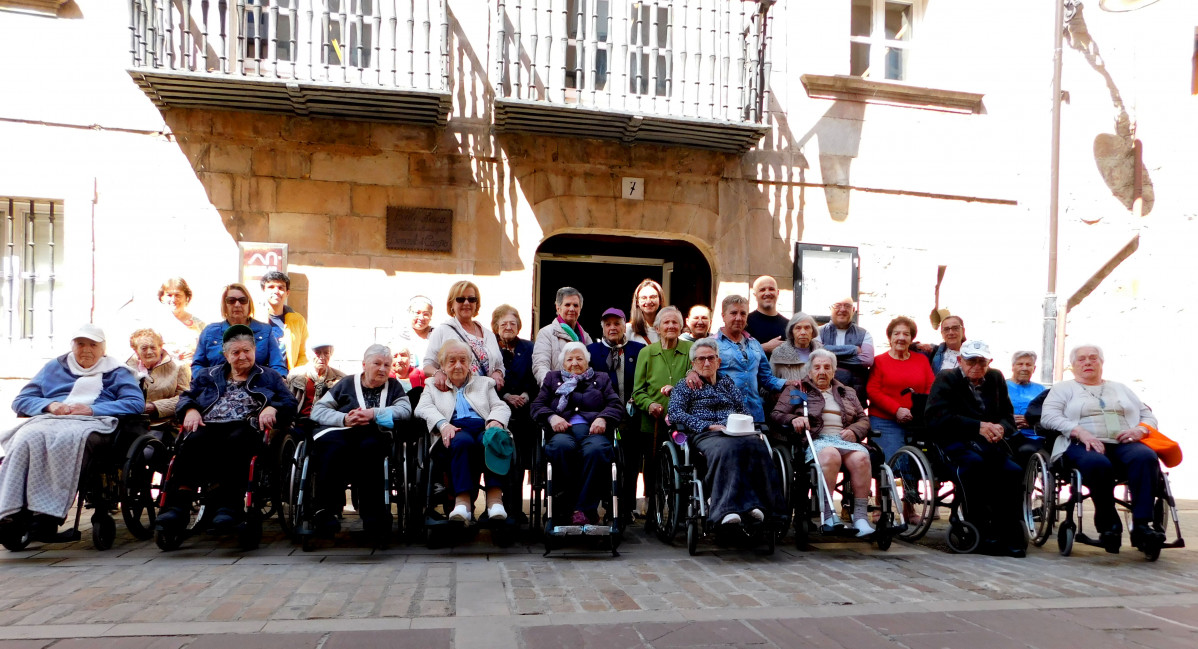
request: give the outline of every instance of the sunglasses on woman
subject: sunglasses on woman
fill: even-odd
[[[478,298],[475,296],[459,296],[454,298],[456,303],[460,304],[468,302],[469,303],[474,304],[478,302]]]
[[[225,298],[225,305],[231,305],[240,304],[244,305],[249,303],[249,298],[244,296],[240,297],[234,297],[230,296]]]

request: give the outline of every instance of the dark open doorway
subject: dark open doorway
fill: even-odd
[[[712,297],[712,277],[709,262],[695,246],[683,241],[599,235],[557,235],[545,240],[537,250],[537,285],[534,308],[536,328],[547,325],[555,317],[554,300],[558,288],[569,285],[576,288],[585,296],[581,321],[585,330],[593,336],[600,333],[599,317],[606,308],[616,307],[628,314],[634,288],[647,277],[659,282],[667,292],[665,303],[675,305],[685,313],[695,304],[710,304]]]

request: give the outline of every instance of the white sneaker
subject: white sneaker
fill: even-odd
[[[451,512],[448,518],[449,521],[454,522],[466,522],[470,520],[470,513],[468,507],[463,504],[458,504]]]
[[[831,529],[836,527],[841,524],[839,517],[835,515],[829,515],[823,522],[824,529],[825,528]]]
[[[721,525],[740,524],[743,522],[739,514],[735,513],[728,513],[721,521]]]
[[[865,519],[858,519],[853,522],[853,526],[858,532],[857,537],[864,537],[874,533],[876,529]]]
[[[759,508],[755,508],[749,511],[749,515],[755,520],[760,522],[764,520],[765,516],[763,512]]]
[[[488,519],[497,521],[506,519],[507,515],[506,511],[502,503],[497,502],[487,509]]]

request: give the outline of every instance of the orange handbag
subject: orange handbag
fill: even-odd
[[[1181,449],[1178,443],[1151,426],[1141,423],[1149,432],[1140,441],[1156,452],[1158,456],[1167,467],[1171,468],[1180,464],[1183,458]]]

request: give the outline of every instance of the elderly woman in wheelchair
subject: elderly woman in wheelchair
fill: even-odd
[[[721,361],[718,342],[709,338],[695,341],[688,354],[700,380],[700,388],[690,388],[684,378],[671,391],[668,411],[669,422],[687,437],[706,459],[707,467],[705,482],[709,487],[710,501],[709,518],[722,526],[741,526],[745,515],[755,522],[763,522],[768,514],[781,515],[785,506],[778,496],[783,493],[779,472],[773,461],[771,447],[757,435],[729,434],[728,424],[731,414],[748,415],[745,396],[731,378],[719,372]]]
[[[1040,422],[1041,427],[1057,434],[1052,450],[1053,462],[1063,457],[1066,465],[1077,469],[1094,505],[1094,524],[1099,533],[1098,544],[1113,554],[1119,551],[1123,531],[1114,496],[1116,476],[1124,476],[1131,496],[1132,527],[1130,537],[1132,545],[1154,558],[1165,540],[1163,529],[1154,524],[1154,499],[1162,477],[1157,454],[1141,441],[1158,424],[1152,412],[1128,386],[1103,379],[1104,356],[1101,348],[1088,343],[1074,348],[1069,355],[1075,379],[1055,384],[1045,399]]]
[[[531,404],[531,417],[552,433],[545,445],[545,454],[563,476],[578,476],[579,485],[570,489],[575,495],[571,524],[577,526],[595,524],[598,520],[598,506],[606,486],[610,486],[611,474],[610,469],[614,456],[612,437],[622,417],[624,410],[607,374],[589,368],[589,354],[585,345],[579,342],[570,342],[563,347],[561,362],[564,369],[547,373],[540,391]],[[550,516],[556,520],[563,518],[550,511]]]
[[[364,531],[373,543],[385,546],[392,520],[387,497],[391,486],[384,464],[393,447],[393,434],[398,425],[411,417],[411,405],[399,380],[388,376],[392,358],[391,349],[375,343],[364,351],[361,373],[340,381],[312,407],[311,417],[318,427],[312,438],[312,456],[315,461],[313,511],[311,518],[299,526],[299,533],[331,537],[341,529],[338,517],[345,504],[344,486],[352,482]]]
[[[177,547],[189,523],[192,500],[202,488],[206,511],[216,510],[208,522],[217,533],[233,531],[247,514],[243,504],[248,488],[259,485],[265,467],[254,463],[254,458],[264,450],[271,431],[277,428],[283,430],[295,411],[296,402],[279,372],[257,363],[255,333],[246,325],[232,325],[223,334],[224,363],[199,369],[189,389],[179,399],[176,416],[182,421],[180,439],[166,478],[164,508],[158,515],[159,544],[164,550]],[[249,548],[257,545],[261,522],[255,504],[249,513],[252,517],[241,530],[243,546]],[[251,487],[245,481],[252,465],[254,469]]]
[[[770,418],[785,430],[793,430],[799,434],[810,434],[805,460],[809,463],[814,462],[822,469],[824,488],[834,487],[842,467],[848,470],[853,496],[853,525],[859,538],[876,532],[869,520],[868,507],[872,481],[870,450],[864,445],[869,436],[870,424],[854,390],[835,380],[836,356],[827,350],[815,349],[809,355],[809,373],[800,386],[789,388],[778,401]],[[841,524],[831,507],[823,508],[824,500],[831,495],[823,491],[821,508],[825,533],[832,531]]]
[[[144,397],[133,373],[115,358],[106,355],[105,333],[98,327],[88,324],[77,330],[72,338],[71,351],[48,362],[18,394],[11,405],[18,416],[27,417],[14,428],[0,434],[6,457],[0,465],[0,538],[9,549],[23,547],[30,540],[45,542],[73,540],[59,535],[58,528],[65,520],[87,468],[99,456],[105,456],[121,423],[118,419],[141,415],[145,407]],[[105,518],[110,503],[93,503]]]

